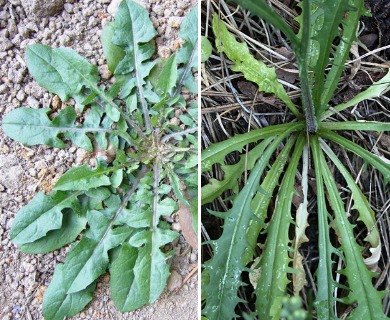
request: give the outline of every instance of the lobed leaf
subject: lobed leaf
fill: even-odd
[[[240,160],[238,163],[231,165],[221,165],[221,169],[224,173],[224,178],[220,181],[216,179],[210,179],[207,184],[201,188],[202,205],[206,204],[211,202],[218,197],[224,192],[228,190],[232,190],[236,193],[238,192],[239,180],[241,177],[243,172],[252,170],[253,166],[260,155],[273,139],[273,137],[266,139],[246,154],[240,156]]]
[[[252,221],[251,222],[246,232],[249,247],[245,252],[242,259],[244,265],[253,260],[253,250],[251,249],[258,245],[258,238],[261,231],[266,226],[264,222],[267,217],[269,204],[271,203],[272,198],[275,188],[279,186],[280,177],[284,171],[287,162],[288,162],[291,149],[296,142],[296,135],[292,135],[287,141],[285,145],[274,162],[269,172],[267,172],[265,177],[252,200],[251,207],[257,219]]]
[[[165,261],[172,255],[163,253],[160,248],[167,243],[172,241],[179,235],[175,232],[158,228],[153,231],[144,230],[137,233],[130,239],[129,243],[123,245],[119,256],[110,269],[111,277],[110,288],[111,292],[115,292],[112,297],[116,306],[123,312],[135,310],[145,304],[154,302],[159,296],[165,287],[167,279],[169,275],[169,264]],[[132,266],[132,269],[127,269]]]
[[[99,130],[108,131],[100,128],[84,128],[74,125],[76,118],[76,113],[72,107],[68,107],[62,110],[52,122],[46,114],[51,110],[46,108],[40,109],[35,109],[23,107],[12,111],[4,117],[2,127],[6,134],[13,139],[20,142],[25,145],[30,145],[45,144],[49,146],[60,148],[65,148],[65,143],[57,136],[62,133],[65,133],[67,137],[79,146],[88,151],[92,151],[92,144],[86,133]]]
[[[104,27],[102,31],[101,39],[102,43],[103,51],[106,58],[109,70],[114,73],[116,68],[121,60],[125,57],[125,53],[123,49],[112,42],[112,38],[115,32],[116,27],[115,22],[111,22]]]
[[[356,209],[359,213],[358,221],[359,220],[363,222],[367,229],[367,237],[364,239],[369,242],[372,247],[369,251],[377,253],[381,251],[381,244],[380,237],[378,229],[376,222],[375,215],[369,204],[368,200],[356,183],[348,171],[330,148],[324,141],[320,141],[322,148],[331,160],[336,166],[346,181],[349,189],[350,189],[352,194],[352,198],[354,202],[353,209]],[[375,256],[375,259],[370,261],[371,265],[367,265],[370,269],[374,269],[380,257],[380,254]]]
[[[317,282],[317,293],[314,305],[317,312],[318,319],[328,319],[333,320],[338,319],[335,314],[335,302],[334,291],[336,287],[336,284],[333,278],[333,264],[332,255],[333,253],[340,254],[333,246],[331,240],[329,222],[328,218],[329,214],[327,209],[323,179],[322,175],[321,150],[317,136],[310,137],[310,142],[316,178],[317,201],[318,215],[318,234],[319,264],[316,272]]]
[[[298,138],[286,172],[283,179],[276,201],[276,206],[269,225],[267,229],[268,234],[265,246],[260,262],[261,275],[258,281],[255,292],[256,296],[256,311],[260,319],[280,319],[280,315],[282,304],[282,300],[286,293],[286,289],[289,282],[287,274],[295,271],[289,265],[291,258],[289,257],[290,245],[290,239],[287,231],[292,222],[291,211],[291,206],[294,189],[295,176],[298,164],[302,154],[303,147],[305,143],[305,137],[302,133]]]
[[[111,40],[114,45],[118,46],[124,50],[125,54],[124,58],[119,62],[114,72],[118,82],[123,86],[121,92],[121,98],[127,98],[131,95],[136,95],[133,99],[138,99],[141,105],[145,123],[147,129],[151,129],[147,100],[150,102],[158,102],[158,96],[152,92],[148,86],[146,79],[155,63],[148,61],[152,56],[155,50],[153,45],[149,41],[156,36],[157,32],[154,30],[152,22],[149,18],[148,13],[142,6],[130,0],[123,0],[120,5],[115,17],[115,31]]]
[[[225,215],[217,214],[224,218],[224,226],[222,235],[219,239],[211,242],[214,253],[213,257],[204,264],[204,268],[208,271],[209,277],[209,282],[204,290],[206,303],[203,312],[209,319],[232,319],[235,315],[234,308],[240,300],[237,295],[238,288],[244,283],[241,280],[241,273],[245,267],[242,260],[245,250],[254,250],[254,247],[250,248],[246,236],[246,232],[252,220],[257,220],[251,208],[252,199],[258,188],[260,178],[264,170],[268,164],[270,158],[278,146],[289,133],[288,131],[279,135],[264,152],[259,158],[250,175],[246,184],[234,200],[233,206]]]
[[[218,15],[214,13],[212,24],[214,33],[216,37],[216,47],[219,52],[224,52],[229,59],[233,61],[235,65],[230,68],[234,71],[242,72],[245,78],[250,81],[255,82],[258,86],[259,91],[269,93],[273,93],[284,102],[294,114],[295,116],[299,117],[300,113],[290,99],[284,88],[278,81],[274,68],[269,68],[261,61],[254,58],[251,54],[245,42],[241,43],[237,42],[232,34],[229,33],[223,22],[219,20]]]
[[[328,194],[330,204],[335,214],[335,227],[336,231],[340,236],[341,242],[341,249],[344,253],[346,266],[344,270],[338,271],[347,277],[348,283],[351,290],[345,302],[350,304],[357,303],[350,316],[351,319],[365,318],[366,319],[388,319],[384,314],[382,308],[382,300],[384,293],[376,290],[372,284],[372,278],[374,274],[368,270],[364,263],[361,252],[362,248],[356,243],[353,231],[353,227],[350,223],[345,212],[342,200],[337,189],[336,183],[327,165],[324,155],[320,152],[320,163],[322,174]]]

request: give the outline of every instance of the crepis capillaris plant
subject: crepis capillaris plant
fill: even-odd
[[[197,93],[197,83],[192,72],[197,71],[197,8],[193,9],[183,20],[179,34],[185,44],[167,60],[151,60],[156,50],[152,40],[157,34],[146,10],[131,0],[123,0],[115,16],[115,21],[105,27],[102,34],[103,50],[115,81],[109,89],[99,83],[98,68],[68,48],[52,48],[38,43],[25,49],[29,72],[39,84],[65,101],[72,97],[76,103],[78,115],[74,106],[67,106],[54,115],[50,109],[21,107],[12,111],[2,120],[2,128],[8,136],[26,145],[45,144],[52,147],[65,148],[65,139],[88,151],[98,148],[114,153],[112,159],[98,159],[94,168],[87,165],[71,168],[56,183],[51,194],[39,193],[16,214],[10,234],[11,240],[25,253],[46,253],[72,244],[64,262],[57,265],[51,282],[44,295],[43,314],[45,319],[55,320],[76,315],[91,299],[98,277],[109,270],[111,296],[117,308],[122,312],[134,310],[157,299],[163,290],[170,272],[171,251],[168,244],[179,236],[162,217],[171,215],[183,204],[194,214],[193,224],[196,231],[197,199],[197,103],[187,103],[182,94],[183,85],[189,92]],[[179,109],[180,126],[169,122]]]
[[[390,177],[390,163],[341,135],[342,132],[352,130],[381,132],[390,130],[390,123],[354,121],[334,122],[331,116],[366,99],[377,97],[388,90],[389,74],[349,101],[332,107],[330,101],[335,92],[352,44],[355,39],[360,17],[366,12],[363,1],[325,1],[301,1],[301,14],[297,17],[300,27],[298,34],[263,0],[234,0],[242,7],[282,31],[291,45],[297,61],[301,91],[300,106],[292,102],[284,88],[277,80],[275,70],[253,57],[245,43],[237,41],[216,13],[211,19],[216,49],[232,62],[231,70],[241,73],[247,80],[257,83],[259,91],[275,95],[285,103],[296,119],[289,123],[273,125],[234,136],[225,141],[210,145],[202,153],[202,172],[210,171],[218,163],[223,173],[223,179],[210,179],[202,189],[202,204],[210,203],[229,189],[232,193],[230,209],[226,212],[208,211],[223,220],[222,236],[204,243],[212,249],[212,257],[203,264],[202,279],[203,315],[210,320],[235,319],[238,304],[244,300],[238,296],[239,287],[248,285],[241,280],[243,272],[256,273],[258,277],[254,290],[255,308],[249,317],[265,320],[285,317],[285,299],[292,291],[297,297],[304,286],[305,273],[299,248],[306,239],[305,232],[308,225],[308,172],[310,166],[314,168],[316,192],[316,210],[318,226],[318,267],[314,278],[316,289],[312,314],[317,319],[338,319],[336,304],[351,306],[346,319],[388,319],[381,308],[385,292],[377,290],[373,285],[374,273],[369,270],[370,263],[379,261],[381,242],[374,213],[366,197],[356,183],[352,175],[333,152],[335,145],[357,155],[380,172],[384,189]],[[371,256],[364,260],[362,254],[363,249],[355,240],[355,226],[348,219],[346,206],[341,197],[329,164],[335,167],[345,180],[353,201],[353,213],[366,228],[365,244],[369,246]],[[303,201],[296,210],[291,206],[296,182],[302,186]],[[225,165],[225,157],[233,152],[241,153],[239,162],[232,165]],[[245,171],[248,175],[244,186],[237,188]],[[246,153],[242,149],[249,144],[256,145]],[[347,280],[341,285],[337,274],[343,275]],[[259,244],[258,239],[261,232],[267,239]],[[260,259],[255,260],[255,252],[261,250]],[[336,270],[336,257],[343,262]],[[302,179],[296,180],[296,174],[299,169]],[[345,292],[343,296],[338,295],[340,288]],[[288,234],[293,228],[295,237]]]

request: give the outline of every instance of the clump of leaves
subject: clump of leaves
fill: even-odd
[[[309,208],[308,204],[309,166],[314,165],[318,227],[318,268],[315,275],[315,297],[313,315],[318,319],[338,319],[336,304],[350,307],[342,317],[348,319],[387,319],[381,306],[385,292],[376,290],[372,281],[375,275],[367,266],[377,265],[381,252],[381,243],[374,213],[367,199],[348,170],[333,152],[335,145],[357,155],[380,172],[384,189],[390,177],[390,165],[388,161],[365,149],[335,131],[364,130],[381,132],[390,130],[390,123],[358,121],[332,122],[331,116],[364,100],[376,97],[387,91],[390,73],[348,102],[332,107],[330,101],[336,89],[357,30],[360,17],[365,11],[363,1],[301,1],[302,14],[298,18],[300,29],[298,34],[264,1],[235,0],[239,5],[268,22],[284,33],[291,44],[297,60],[301,90],[301,106],[295,104],[278,81],[275,70],[253,57],[245,43],[239,43],[216,14],[212,21],[216,48],[233,62],[231,70],[241,72],[246,79],[256,83],[259,91],[273,94],[284,102],[296,119],[289,123],[270,126],[238,135],[210,146],[202,152],[202,173],[210,170],[218,163],[223,173],[223,179],[211,179],[202,189],[202,204],[209,203],[230,189],[233,194],[228,200],[233,203],[226,212],[208,211],[223,220],[223,230],[219,239],[206,242],[213,250],[212,258],[205,262],[202,274],[203,314],[209,319],[231,319],[235,317],[238,303],[246,301],[237,295],[240,287],[247,285],[242,279],[242,273],[248,271],[250,276],[254,275],[255,310],[252,316],[262,320],[286,318],[285,299],[289,291],[299,296],[306,279],[299,248],[307,239],[305,233],[308,223]],[[336,181],[329,166],[334,165],[346,182],[352,196],[353,212],[365,227],[365,246],[369,246],[371,255],[365,260],[362,254],[363,247],[355,241],[356,226],[349,221],[347,207],[340,195]],[[301,185],[303,200],[296,211],[291,207],[296,185]],[[240,161],[233,165],[225,165],[225,157],[233,152],[241,152]],[[237,187],[244,173],[248,175],[242,188]],[[256,146],[246,154],[243,148],[254,142]],[[260,233],[267,239],[263,243],[258,243]],[[258,250],[262,251],[259,261],[254,259]],[[336,268],[336,258],[341,259],[340,267]],[[340,274],[347,280],[340,283]],[[300,170],[301,179],[295,178]]]
[[[97,159],[94,169],[86,165],[72,168],[59,179],[50,194],[38,193],[33,200],[19,211],[14,220],[11,231],[11,240],[27,253],[46,253],[71,243],[65,262],[56,266],[53,278],[44,296],[43,317],[52,320],[74,316],[91,300],[98,276],[109,270],[112,299],[120,312],[131,311],[156,300],[163,290],[170,272],[171,251],[167,245],[179,236],[162,217],[171,215],[178,210],[179,204],[192,211],[196,224],[197,200],[197,107],[196,103],[187,104],[182,94],[182,86],[192,93],[197,93],[197,84],[193,75],[197,68],[197,9],[192,10],[183,21],[179,34],[185,42],[181,49],[165,61],[152,61],[155,50],[152,40],[157,34],[145,9],[130,0],[124,0],[120,5],[114,21],[103,29],[102,41],[109,68],[115,77],[115,83],[109,88],[99,84],[98,69],[69,48],[53,48],[40,44],[29,46],[26,51],[27,64],[31,74],[39,84],[65,101],[72,97],[76,102],[78,114],[73,106],[68,106],[55,115],[50,114],[50,109],[19,108],[9,113],[3,120],[2,127],[6,134],[26,145],[44,144],[63,149],[67,140],[88,151],[98,148],[112,154],[108,159]],[[179,109],[181,125],[173,125],[171,120]]]

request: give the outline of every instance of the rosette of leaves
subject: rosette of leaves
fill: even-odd
[[[238,293],[245,285],[242,274],[247,271],[254,287],[255,309],[250,317],[264,320],[286,318],[284,302],[290,293],[299,296],[305,284],[305,273],[299,248],[307,239],[305,233],[308,227],[309,203],[309,168],[313,166],[315,174],[316,210],[318,226],[318,267],[313,280],[315,291],[313,316],[317,319],[339,319],[336,306],[343,305],[343,319],[387,319],[381,305],[386,291],[379,291],[373,284],[374,273],[368,268],[378,263],[382,248],[380,235],[373,210],[352,174],[334,153],[335,146],[355,154],[380,172],[382,186],[384,190],[390,177],[390,162],[342,135],[345,131],[390,131],[390,123],[359,121],[334,122],[334,114],[368,99],[378,97],[389,89],[390,73],[348,102],[331,107],[331,102],[350,51],[361,15],[365,13],[363,1],[301,1],[302,14],[298,18],[300,29],[297,34],[264,0],[234,0],[241,6],[283,32],[291,44],[298,64],[301,93],[300,105],[295,104],[278,81],[275,70],[253,57],[246,44],[238,41],[216,14],[212,19],[216,50],[231,60],[230,69],[240,73],[248,80],[257,84],[259,91],[274,95],[288,107],[295,120],[289,123],[273,125],[234,136],[224,141],[210,145],[202,153],[202,172],[211,171],[217,163],[223,178],[210,180],[202,189],[202,205],[210,202],[230,190],[226,212],[208,212],[224,221],[220,238],[204,243],[212,249],[212,257],[203,264],[202,279],[203,315],[208,319],[232,319],[237,317],[237,305],[245,300]],[[350,192],[353,213],[365,231],[364,246],[370,248],[368,257],[364,260],[362,243],[356,242],[356,227],[348,218],[349,210],[340,195],[336,181],[330,169],[330,164],[336,168],[345,181]],[[291,204],[298,184],[302,189],[302,200],[296,211]],[[232,165],[225,164],[226,157],[235,152],[240,154],[240,160]],[[245,173],[246,177],[243,187],[239,186]],[[253,148],[247,152],[244,147],[250,144]],[[299,310],[299,317],[306,316]],[[342,284],[340,275],[345,279]]]
[[[63,149],[67,140],[88,151],[109,149],[111,156],[108,160],[98,158],[94,168],[87,165],[72,168],[59,179],[50,194],[38,193],[33,200],[17,213],[10,233],[11,239],[24,253],[46,253],[71,244],[64,263],[58,264],[43,299],[43,315],[45,319],[55,320],[76,315],[91,299],[98,277],[109,270],[112,298],[117,308],[122,312],[134,310],[157,299],[163,290],[170,272],[171,251],[169,244],[180,235],[161,217],[173,215],[180,205],[187,206],[196,214],[197,190],[197,103],[187,103],[181,92],[184,85],[191,92],[197,92],[193,74],[197,69],[197,43],[193,36],[197,31],[197,9],[192,10],[183,21],[179,34],[184,43],[182,48],[166,60],[152,61],[155,50],[152,40],[157,34],[145,9],[131,0],[124,0],[120,5],[113,22],[106,26],[103,32],[102,41],[109,68],[116,79],[110,89],[99,83],[98,68],[69,48],[52,48],[38,43],[26,49],[27,66],[31,74],[39,84],[65,101],[72,97],[77,104],[77,111],[70,105],[55,114],[46,108],[34,109],[26,107],[13,110],[3,119],[2,128],[8,136],[26,145],[44,144]],[[173,125],[171,120],[179,109],[181,125]]]

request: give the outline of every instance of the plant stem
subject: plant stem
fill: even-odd
[[[146,174],[150,169],[146,166],[144,166],[141,170],[136,180],[133,184],[132,188],[129,191],[125,196],[122,201],[114,216],[111,220],[111,221],[104,234],[100,240],[98,246],[101,244],[108,234],[109,232],[112,228],[116,220],[119,216],[121,212],[125,209],[131,197],[137,188],[141,180]]]
[[[145,140],[149,140],[148,139],[145,135],[141,129],[135,122],[131,120],[129,116],[123,112],[119,106],[114,103],[110,97],[109,97],[103,92],[96,87],[98,90],[97,92],[95,88],[94,88],[96,93],[98,93],[103,100],[111,106],[120,112],[121,116],[123,117],[130,127],[134,128],[140,137]],[[93,100],[100,106],[105,110],[105,106],[97,99]]]
[[[310,2],[307,0],[303,0],[303,26],[301,44],[300,49],[296,48],[299,63],[299,75],[301,83],[301,91],[302,103],[306,119],[306,130],[308,134],[313,134],[317,132],[317,122],[313,103],[312,94],[312,88],[310,84],[310,79],[308,67],[308,61],[309,53],[308,53],[310,42]]]
[[[158,221],[157,220],[157,211],[158,197],[159,177],[160,169],[158,161],[156,157],[154,160],[153,167],[154,178],[153,197],[153,214],[152,231],[155,231],[157,228]]]
[[[192,128],[190,128],[179,132],[175,132],[164,136],[164,137],[161,138],[160,142],[162,143],[174,137],[181,136],[192,133],[198,130],[198,128],[196,127]]]
[[[198,48],[198,39],[197,39],[188,62],[187,63],[185,67],[185,69],[177,87],[176,87],[175,91],[172,96],[174,97],[175,96],[179,94],[184,81],[190,71],[192,63]]]

